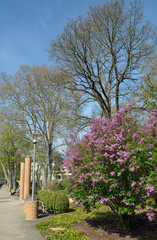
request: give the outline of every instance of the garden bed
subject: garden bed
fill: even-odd
[[[53,215],[52,218],[47,221],[41,222],[36,225],[37,228],[46,240],[61,239],[78,240],[139,240],[157,240],[157,222],[155,221],[149,222],[146,216],[142,214],[137,214],[137,222],[138,226],[133,229],[126,229],[119,226],[118,225],[112,213],[108,209],[94,210],[90,213],[85,213],[82,208],[76,208],[75,210],[68,213],[63,214]],[[53,231],[52,228],[58,228],[58,227],[66,229],[65,230]]]
[[[138,225],[136,228],[132,229],[127,229],[121,228],[114,224],[114,219],[110,218],[102,219],[89,219],[83,222],[73,224],[73,227],[82,231],[82,233],[89,237],[90,239],[95,240],[157,240],[157,222],[154,221],[150,222],[146,219],[148,218],[143,215],[139,215],[138,217],[137,215],[137,221]]]

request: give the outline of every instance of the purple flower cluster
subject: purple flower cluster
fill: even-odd
[[[150,222],[151,221],[152,221],[155,216],[155,212],[154,214],[152,207],[151,209],[151,206],[149,206],[147,207],[148,213],[146,214]]]
[[[93,120],[90,133],[85,135],[80,139],[75,136],[71,136],[71,140],[67,145],[67,152],[66,152],[64,164],[66,168],[71,174],[68,179],[70,191],[76,196],[77,200],[81,200],[83,204],[89,203],[90,206],[97,201],[100,201],[114,209],[118,215],[120,211],[119,209],[123,207],[128,214],[133,213],[136,208],[136,205],[140,204],[144,205],[146,200],[145,196],[149,197],[153,196],[154,188],[149,182],[149,175],[155,168],[154,148],[156,143],[157,133],[157,111],[151,114],[148,120],[143,125],[139,124],[138,118],[133,117],[129,113],[130,109],[124,108],[110,120],[98,119]],[[154,215],[147,215],[149,219]]]
[[[145,189],[147,190],[147,194],[149,198],[154,191],[154,187],[153,186],[149,186],[147,183]]]

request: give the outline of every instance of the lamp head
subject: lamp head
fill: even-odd
[[[33,139],[33,144],[36,144],[37,142],[37,140],[35,139]]]

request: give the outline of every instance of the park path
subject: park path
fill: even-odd
[[[24,207],[24,201],[22,200],[18,200],[18,198],[11,196],[5,187],[0,188],[0,240],[43,240],[43,238],[35,227],[35,223],[39,222],[39,219],[35,220],[30,220],[32,221],[25,220]]]

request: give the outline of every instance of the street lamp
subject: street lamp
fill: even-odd
[[[35,182],[35,166],[36,152],[36,146],[37,140],[35,137],[33,140],[34,147],[34,151],[33,164],[33,169],[32,184],[32,201],[34,201],[34,196]]]

